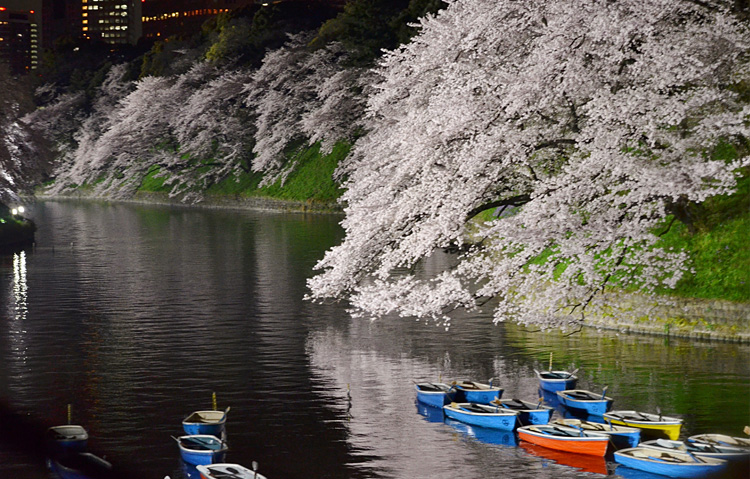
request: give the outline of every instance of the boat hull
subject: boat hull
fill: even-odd
[[[493,401],[490,405],[495,405],[512,410],[518,411],[518,418],[521,425],[534,425],[547,424],[550,422],[554,409],[550,407],[518,400],[514,399],[502,400],[502,399]]]
[[[608,397],[604,397],[601,399],[579,399],[570,395],[576,390],[565,390],[556,392],[560,404],[568,408],[577,410],[589,415],[596,416],[601,416],[605,413],[610,410],[613,403],[613,399]]]
[[[503,388],[490,386],[482,384],[476,383],[478,387],[467,385],[459,384],[454,386],[457,392],[455,400],[462,403],[490,404],[493,400],[500,399],[503,393]]]
[[[605,456],[609,439],[606,435],[593,434],[589,434],[585,436],[558,436],[535,431],[536,426],[526,426],[518,429],[518,434],[520,439],[527,442],[551,449],[580,454],[596,456]]]
[[[88,442],[88,434],[82,426],[74,425],[53,426],[47,430],[46,437],[47,443],[49,450],[52,454],[63,454],[81,452],[86,450]]]
[[[454,399],[455,394],[448,385],[440,383],[424,383],[416,385],[417,397],[417,401],[428,406],[436,408],[441,408],[445,405],[450,403]],[[438,389],[440,390],[431,390],[433,389]]]
[[[226,412],[222,411],[196,411],[183,420],[182,424],[184,432],[188,435],[212,435],[217,437],[221,437],[225,430],[226,418]]]
[[[195,466],[200,465],[207,465],[224,462],[227,450],[226,444],[214,436],[206,435],[198,436],[183,436],[179,438],[179,446],[181,457],[184,462]]]
[[[674,451],[682,452],[688,451],[693,455],[697,457],[739,462],[750,460],[750,449],[744,450],[740,448],[716,446],[704,443],[696,442],[687,442],[671,440],[658,439],[643,442],[639,444],[641,447],[652,448],[657,450]]]
[[[718,446],[724,446],[741,448],[750,452],[750,439],[735,437],[719,434],[701,434],[688,437],[688,442],[698,442]]]
[[[715,476],[722,474],[726,469],[727,464],[726,461],[720,461],[702,462],[698,461],[686,462],[669,462],[666,457],[661,459],[658,451],[638,447],[614,452],[615,462],[624,466],[646,472],[678,478],[703,478]]]
[[[567,390],[575,388],[577,377],[572,375],[565,377],[569,373],[566,371],[544,371],[536,373],[539,380],[541,389],[555,394],[558,391]]]
[[[446,416],[450,418],[467,424],[504,431],[510,431],[514,430],[518,423],[517,416],[519,414],[515,411],[510,411],[500,408],[498,413],[476,413],[462,409],[462,404],[445,405],[443,409]]]

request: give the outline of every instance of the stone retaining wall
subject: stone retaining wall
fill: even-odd
[[[750,303],[737,303],[728,301],[687,298],[655,297],[619,292],[605,292],[593,303],[586,316],[585,325],[594,328],[618,330],[624,332],[737,342],[750,342]]]

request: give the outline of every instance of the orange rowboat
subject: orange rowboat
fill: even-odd
[[[609,438],[606,434],[589,431],[581,430],[571,427],[551,425],[535,425],[519,427],[517,431],[520,439],[527,442],[551,449],[581,454],[597,456],[603,456],[606,454]]]

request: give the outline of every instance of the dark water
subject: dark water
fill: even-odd
[[[607,471],[604,460],[594,459],[584,464],[515,442],[515,437],[445,422],[437,413],[415,406],[413,380],[496,379],[506,390],[504,397],[537,398],[537,382],[532,371],[547,366],[552,351],[555,366],[580,368],[579,387],[599,391],[606,385],[617,409],[660,410],[684,418],[683,437],[709,431],[740,435],[750,420],[750,347],[744,344],[703,343],[587,331],[571,336],[525,331],[512,325],[493,326],[486,313],[457,317],[450,330],[408,319],[352,320],[342,304],[318,305],[304,301],[305,279],[325,250],[340,239],[339,217],[331,216],[44,201],[33,206],[30,214],[39,225],[36,248],[0,257],[0,399],[23,417],[49,425],[67,422],[67,405],[72,404],[73,422],[86,426],[94,450],[138,478],[184,477],[177,446],[169,436],[181,434],[180,420],[193,410],[210,408],[212,392],[216,392],[219,408],[231,407],[228,424],[229,461],[249,465],[254,459],[268,478],[483,478],[489,476],[524,478],[575,478]],[[14,438],[0,438],[0,478],[50,478],[43,459]],[[438,269],[446,258],[437,257],[427,267]]]

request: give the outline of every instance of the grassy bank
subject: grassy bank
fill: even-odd
[[[266,198],[299,202],[329,204],[335,203],[342,192],[341,188],[333,179],[333,173],[339,162],[347,156],[351,145],[344,142],[338,142],[329,154],[322,155],[319,144],[297,149],[289,154],[288,161],[297,163],[294,169],[283,182],[279,180],[269,185],[260,186],[263,179],[263,173],[245,172],[238,176],[232,176],[212,185],[204,191],[206,195],[246,198]],[[150,193],[167,193],[171,190],[165,183],[166,178],[160,177],[158,167],[152,167],[142,181],[139,191]]]

